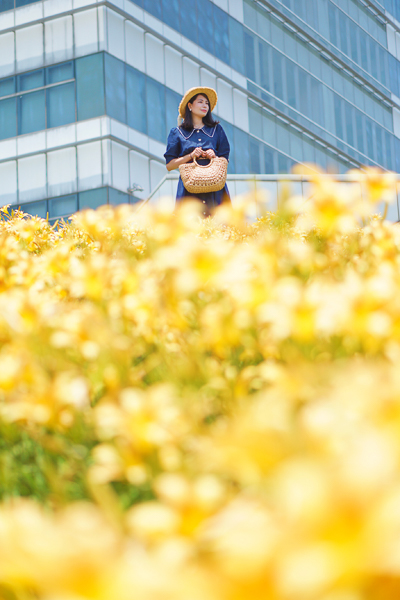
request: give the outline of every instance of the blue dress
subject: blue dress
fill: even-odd
[[[205,150],[213,149],[217,157],[223,157],[229,160],[230,146],[226,135],[221,125],[219,124],[212,127],[204,126],[200,129],[194,129],[190,131],[177,127],[172,128],[169,134],[167,144],[167,148],[164,156],[167,164],[172,160],[189,154],[197,147],[201,147]],[[201,194],[194,194],[190,193],[186,190],[180,177],[179,178],[176,200],[179,201],[185,197],[195,197],[201,199],[208,208],[212,208],[221,204],[224,198],[229,196],[227,185],[220,191]],[[199,159],[198,164],[208,164],[208,159]]]

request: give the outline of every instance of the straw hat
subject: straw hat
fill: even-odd
[[[184,95],[180,103],[179,108],[179,114],[178,121],[184,119],[186,107],[188,103],[192,97],[198,94],[205,94],[209,100],[210,106],[210,110],[213,111],[217,103],[218,96],[216,92],[213,88],[205,87],[195,87],[188,90]]]

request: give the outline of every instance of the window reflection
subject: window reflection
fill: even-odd
[[[18,101],[18,135],[35,132],[46,128],[45,117],[45,91],[43,90],[38,91],[19,96]]]

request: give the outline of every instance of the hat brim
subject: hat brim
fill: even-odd
[[[205,94],[209,100],[210,106],[210,110],[213,111],[217,103],[218,97],[216,92],[213,88],[205,87],[195,87],[188,90],[184,95],[180,103],[179,108],[179,116],[184,120],[185,116],[186,107],[191,98],[199,94]]]

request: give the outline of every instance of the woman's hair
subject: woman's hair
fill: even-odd
[[[193,129],[193,125],[192,114],[188,106],[189,103],[193,103],[196,98],[201,95],[207,98],[208,102],[209,102],[207,95],[203,93],[198,93],[189,100],[186,106],[185,113],[185,117],[181,125],[183,129],[189,130]],[[220,122],[213,119],[212,114],[210,108],[207,113],[203,118],[203,124],[211,127],[216,125]]]

